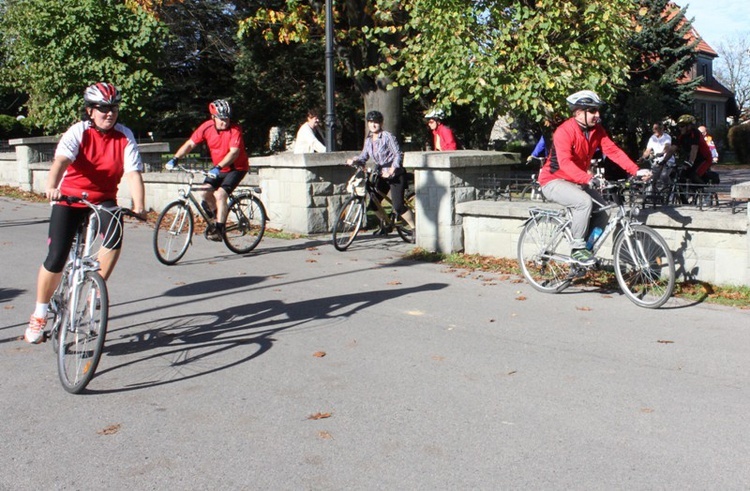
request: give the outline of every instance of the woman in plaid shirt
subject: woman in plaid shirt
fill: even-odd
[[[407,182],[406,170],[402,167],[403,154],[394,135],[389,132],[383,130],[383,114],[378,111],[369,111],[366,117],[369,132],[364,144],[364,148],[358,157],[347,160],[347,165],[364,164],[371,158],[376,164],[375,169],[379,177],[375,183],[379,191],[386,195],[390,189],[393,209],[413,228],[414,224],[414,215],[404,204],[404,193]],[[385,216],[377,216],[381,221],[381,227],[374,233],[380,235],[386,235],[390,231],[382,225],[385,221]]]

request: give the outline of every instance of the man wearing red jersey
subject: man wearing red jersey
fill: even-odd
[[[596,186],[598,179],[589,172],[592,158],[599,148],[608,158],[631,175],[636,175],[639,170],[638,166],[613,142],[600,122],[599,114],[602,102],[594,91],[584,90],[573,94],[566,99],[572,116],[558,127],[553,136],[552,147],[539,175],[539,182],[542,187],[542,192],[547,199],[571,209],[572,217],[571,231],[573,237],[571,257],[581,265],[592,265],[595,259],[590,251],[586,249],[586,234],[594,207],[594,202],[603,203],[604,201]],[[605,212],[597,212],[592,225],[604,228],[608,219]]]
[[[38,343],[42,341],[50,300],[59,283],[78,225],[86,219],[91,210],[84,205],[55,202],[63,196],[81,197],[83,193],[87,193],[87,199],[96,204],[116,206],[117,186],[124,175],[127,179],[133,202],[133,211],[145,218],[144,186],[141,174],[143,166],[137,145],[131,130],[117,122],[121,95],[114,85],[107,83],[98,83],[88,87],[84,93],[85,109],[84,120],[70,127],[62,137],[58,144],[48,178],[45,194],[53,203],[48,234],[48,254],[38,273],[36,304],[24,337],[27,342]],[[101,276],[106,280],[112,272],[119,257],[122,240],[122,225],[111,226],[110,221],[123,219],[103,212],[99,218],[102,230],[113,231],[106,235],[98,258]]]
[[[249,168],[249,163],[244,144],[241,126],[231,122],[231,107],[226,100],[218,99],[209,104],[209,110],[212,119],[205,122],[198,127],[191,136],[175,153],[173,158],[167,163],[167,167],[174,167],[178,160],[191,151],[198,145],[205,142],[209,150],[214,167],[208,174],[204,183],[210,185],[211,189],[204,190],[202,206],[210,217],[216,217],[215,231],[206,235],[210,240],[221,241],[224,234],[228,210],[227,200],[229,195],[240,183],[247,173]]]

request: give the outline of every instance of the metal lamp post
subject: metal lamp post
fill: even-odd
[[[326,17],[325,34],[326,46],[325,50],[326,92],[326,115],[325,117],[327,130],[326,135],[326,148],[328,152],[335,151],[335,126],[336,128],[334,96],[335,94],[334,71],[334,66],[333,13],[332,0],[326,0]]]

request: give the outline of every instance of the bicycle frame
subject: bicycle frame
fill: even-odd
[[[599,207],[595,212],[604,212],[617,207],[617,212],[611,215],[606,226],[599,237],[593,245],[591,252],[596,255],[608,237],[620,226],[618,233],[625,233],[630,237],[632,225],[641,223],[633,216],[638,214],[638,207],[632,206],[628,211],[622,203],[613,202],[606,204],[593,200]],[[524,227],[529,221],[536,220],[543,216],[565,217],[553,235],[553,242],[545,245],[553,251],[562,239],[573,242],[571,230],[572,216],[570,209],[557,210],[538,208],[531,208],[528,212],[532,215],[523,223]],[[555,259],[559,261],[573,262],[568,256],[556,255]],[[632,253],[632,244],[628,240],[628,245]],[[614,201],[623,201],[621,197]]]

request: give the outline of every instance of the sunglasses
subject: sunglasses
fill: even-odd
[[[105,114],[112,112],[118,112],[119,110],[119,106],[115,105],[96,105],[93,107],[102,113]]]
[[[595,114],[600,112],[600,109],[598,108],[587,108],[586,111],[587,112],[590,114]]]

